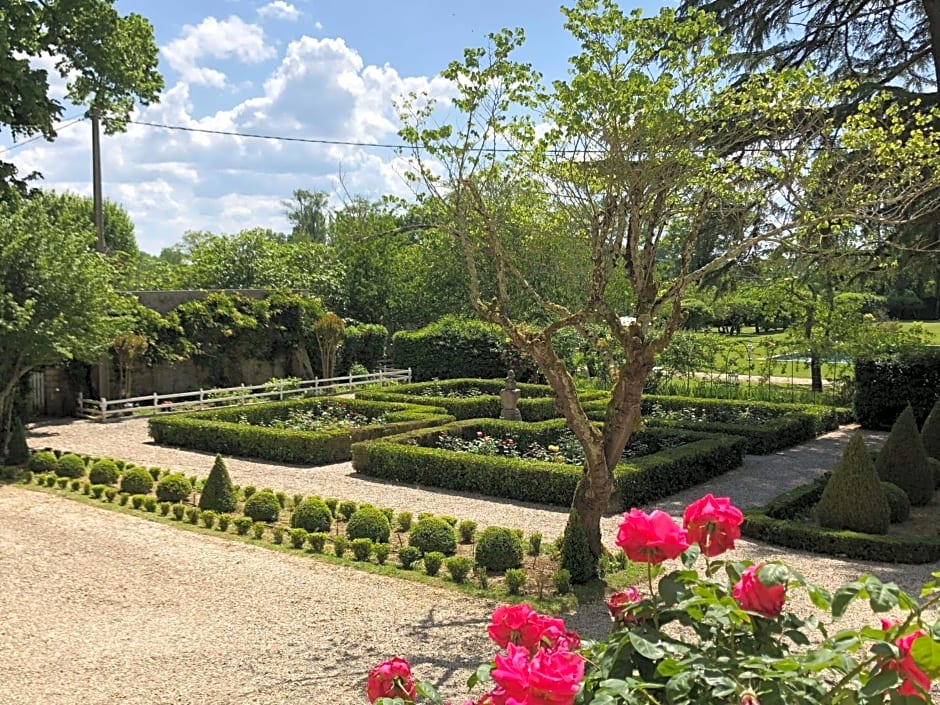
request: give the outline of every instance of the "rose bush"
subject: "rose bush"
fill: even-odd
[[[912,705],[930,700],[931,681],[940,677],[940,623],[933,616],[940,598],[940,571],[923,588],[920,600],[870,575],[830,592],[807,582],[801,575],[782,564],[713,560],[736,541],[743,516],[727,499],[707,496],[687,507],[682,528],[664,512],[645,513],[634,509],[624,515],[616,541],[629,558],[647,563],[647,591],[633,586],[609,596],[607,606],[614,624],[610,635],[599,641],[582,643],[559,619],[539,614],[528,605],[502,606],[495,611],[487,631],[503,652],[469,679],[470,689],[482,683],[488,691],[462,705],[714,705],[731,703],[757,705]],[[372,670],[367,691],[371,702],[387,705],[422,702],[445,705],[431,684],[412,682],[410,672],[394,659]],[[864,600],[872,613],[898,612],[902,618],[854,629],[840,629],[837,623],[851,605]],[[803,591],[817,612],[805,616],[785,609],[796,592]],[[674,557],[681,563],[667,573],[661,564]],[[695,569],[704,553],[704,568]]]

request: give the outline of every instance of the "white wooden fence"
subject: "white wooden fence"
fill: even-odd
[[[350,375],[325,379],[302,380],[279,380],[253,386],[243,385],[236,387],[192,391],[172,394],[158,394],[122,399],[86,399],[79,395],[77,416],[104,422],[104,421],[163,413],[171,413],[286,399],[299,396],[312,396],[353,391],[358,386],[392,383],[409,383],[412,378],[411,368],[404,370],[394,369],[360,375]]]

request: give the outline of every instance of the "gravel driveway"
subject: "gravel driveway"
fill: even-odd
[[[0,673],[4,674],[0,705],[199,704],[361,703],[367,670],[394,653],[409,658],[419,675],[441,685],[443,694],[458,700],[471,669],[494,653],[484,631],[493,605],[458,593],[324,564],[311,559],[197,534],[22,488],[0,486]],[[542,532],[549,539],[563,530],[565,511],[377,482],[354,473],[348,463],[319,469],[231,459],[227,461],[235,482],[359,500],[416,512],[426,510]],[[715,482],[658,504],[674,512],[708,490],[732,496],[743,507],[830,467],[847,435],[843,431],[774,456],[749,456],[745,465]],[[127,459],[206,475],[213,459],[206,454],[159,447],[147,442],[144,421],[105,425],[77,421],[33,427],[30,444]],[[867,572],[915,591],[940,565],[891,566],[815,556],[741,541],[736,556],[765,560],[782,558],[814,582],[833,587]],[[602,634],[608,623],[601,604],[588,604],[566,618],[572,627],[591,637]],[[603,524],[609,545],[618,518],[610,517]],[[859,611],[849,620],[873,619]]]

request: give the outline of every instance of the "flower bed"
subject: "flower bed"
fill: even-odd
[[[743,533],[751,538],[773,544],[821,554],[892,563],[922,564],[940,560],[940,536],[916,537],[868,534],[845,530],[827,529],[806,521],[805,517],[820,500],[828,478],[824,477],[781,494],[765,506],[747,511]]]
[[[416,404],[355,400],[326,397],[259,404],[246,407],[217,409],[170,416],[154,417],[149,420],[149,433],[157,443],[205,451],[284,462],[322,465],[349,460],[351,443],[443,424],[453,420],[444,409]],[[271,427],[272,423],[288,421],[290,415],[310,411],[317,415],[327,405],[345,409],[346,413],[369,418],[384,417],[388,423],[356,427],[350,426],[311,431]]]
[[[516,422],[488,419],[470,419],[431,429],[425,429],[352,445],[353,467],[366,475],[399,481],[473,492],[502,498],[550,504],[569,505],[582,472],[580,468],[567,464],[508,457],[475,455],[435,448],[442,434],[472,439],[479,432],[496,437],[513,437],[523,448],[534,442],[547,446],[566,428],[564,420],[556,419],[534,423]],[[651,453],[618,464],[614,474],[615,494],[611,502],[615,508],[650,502],[719,475],[741,464],[745,442],[741,438],[676,429],[648,429],[635,437],[650,447]],[[685,441],[683,445],[661,449],[665,441],[673,442],[678,439]]]
[[[654,395],[647,395],[643,397],[643,418],[648,425],[713,433],[736,435],[746,439],[748,454],[766,454],[804,442],[832,430],[851,419],[851,410],[814,405],[786,404],[738,400],[726,400]],[[593,420],[603,420],[605,404],[599,401],[590,401],[585,406]]]
[[[459,420],[475,418],[498,418],[501,411],[500,393],[504,387],[504,380],[470,379],[453,379],[407,384],[396,386],[393,391],[378,389],[357,391],[357,398],[398,402],[425,403],[445,409]],[[522,394],[517,406],[524,421],[541,421],[561,416],[555,406],[555,394],[550,386],[520,383],[518,387]],[[583,401],[598,400],[608,396],[605,392],[590,390],[579,393]],[[428,396],[438,393],[442,396]]]
[[[608,637],[595,642],[583,641],[559,619],[537,613],[527,605],[497,607],[487,630],[499,651],[492,663],[482,664],[468,682],[468,689],[481,685],[488,691],[463,705],[636,705],[722,703],[789,705],[915,703],[929,701],[932,681],[940,676],[940,644],[930,616],[940,602],[940,580],[931,580],[922,591],[920,600],[872,576],[863,576],[832,593],[809,583],[782,563],[729,562],[720,558],[741,534],[742,512],[726,499],[708,495],[687,506],[681,526],[664,512],[633,509],[623,517],[615,543],[630,560],[646,565],[646,585],[629,587],[609,596],[607,606],[614,625]],[[415,680],[407,659],[395,657],[378,664],[369,674],[365,694],[375,705],[441,705],[445,703],[432,684]],[[838,622],[852,603],[865,601],[872,613],[900,612],[901,620],[881,619],[881,627],[844,628]],[[814,613],[788,611],[787,605],[798,590]],[[681,559],[680,569],[664,572],[663,561]]]

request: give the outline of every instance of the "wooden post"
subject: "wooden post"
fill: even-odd
[[[200,388],[199,391],[199,408],[202,409],[204,408],[204,392],[202,388]]]
[[[101,397],[99,404],[100,404],[101,422],[104,423],[107,419],[107,398]]]
[[[153,398],[154,416],[157,412],[159,403],[158,399],[158,395],[155,391],[153,394]]]

